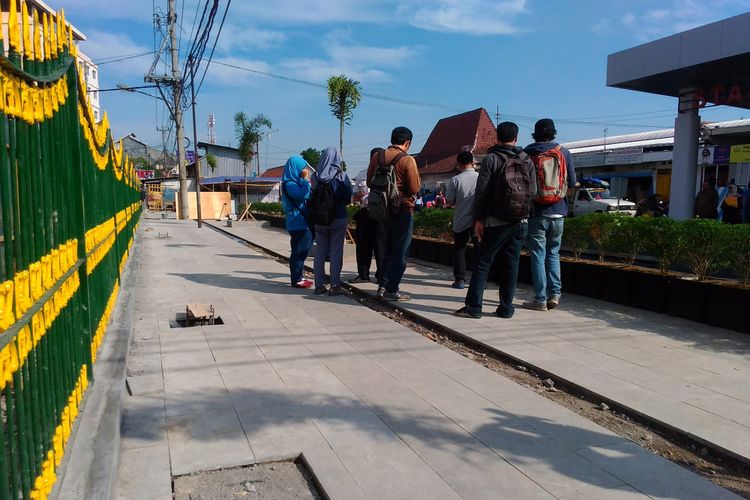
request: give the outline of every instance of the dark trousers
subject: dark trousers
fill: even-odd
[[[478,255],[478,243],[473,234],[473,228],[470,227],[463,231],[453,233],[454,241],[454,277],[456,281],[464,281],[466,274],[466,250],[469,240],[472,241],[475,247],[475,255]]]
[[[376,266],[375,278],[380,283],[383,270],[383,262],[385,253],[386,239],[386,230],[383,222],[374,219],[365,211],[355,217],[357,222],[355,233],[356,235],[356,251],[357,269],[359,277],[365,279],[369,279],[371,263],[374,255]]]
[[[292,284],[302,281],[304,277],[303,275],[304,263],[311,248],[313,239],[311,231],[307,229],[295,231],[289,231],[290,237],[291,252],[289,261],[291,280]]]
[[[398,291],[400,282],[406,267],[406,257],[411,243],[413,224],[413,215],[409,212],[402,212],[393,216],[385,222],[386,234],[386,243],[385,254],[382,277],[379,281],[379,285],[385,288],[385,292],[392,293]]]
[[[466,308],[473,314],[481,314],[482,310],[483,296],[489,272],[496,255],[499,254],[500,261],[499,288],[499,305],[496,311],[497,315],[504,318],[509,318],[513,316],[514,312],[513,300],[516,290],[520,253],[523,243],[527,236],[528,224],[516,223],[507,225],[490,227],[485,228],[483,237],[465,301]]]

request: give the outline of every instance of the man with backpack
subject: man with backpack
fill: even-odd
[[[576,177],[570,152],[555,142],[556,132],[554,121],[547,117],[536,121],[533,137],[535,142],[525,148],[525,152],[532,157],[536,170],[538,188],[534,200],[535,207],[534,216],[529,219],[528,244],[531,260],[531,269],[534,288],[534,300],[522,303],[522,307],[533,310],[546,311],[559,305],[562,287],[559,255],[564,225],[564,217],[568,214],[567,189],[575,187]]]
[[[384,223],[386,231],[386,241],[383,271],[379,279],[378,298],[390,301],[401,301],[410,300],[409,296],[399,291],[399,285],[406,267],[406,257],[411,242],[416,195],[419,191],[421,182],[416,162],[408,153],[413,137],[412,131],[405,127],[396,127],[391,133],[391,144],[387,149],[372,156],[368,167],[367,184],[370,189],[368,200],[368,210],[371,217]]]
[[[517,280],[520,251],[527,234],[528,219],[533,209],[533,196],[536,191],[536,178],[534,166],[528,155],[517,145],[518,126],[511,122],[502,122],[497,127],[498,144],[490,148],[480,167],[475,190],[474,213],[474,230],[481,245],[465,300],[465,306],[454,313],[458,317],[481,318],[483,295],[489,272],[496,255],[500,254],[499,301],[496,316],[509,319],[514,313],[513,301]]]

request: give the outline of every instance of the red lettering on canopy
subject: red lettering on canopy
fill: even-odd
[[[729,94],[726,101],[727,105],[742,105],[743,101],[742,93],[739,85],[735,85],[730,87]]]

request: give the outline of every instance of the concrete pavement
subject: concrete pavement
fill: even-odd
[[[128,383],[132,394],[124,399],[118,491],[119,498],[171,498],[171,475],[304,455],[326,492],[333,498],[630,498],[647,496],[662,498],[735,498],[730,493],[457,354],[344,297],[314,297],[311,291],[290,288],[287,267],[206,228],[199,230],[192,224],[165,220],[143,220],[143,258],[136,295],[134,327],[128,364]],[[170,327],[170,320],[190,302],[212,303],[226,324],[186,329]],[[282,246],[284,234],[255,228],[247,231]],[[408,288],[420,286],[410,267]],[[451,300],[441,287],[441,300]]]
[[[750,359],[750,336],[677,318],[574,295],[565,295],[559,308],[547,312],[529,311],[518,307],[523,300],[530,300],[533,296],[530,286],[520,285],[516,299],[516,315],[509,321],[493,316],[497,303],[497,288],[489,287],[485,294],[485,316],[479,320],[454,317],[451,313],[463,305],[465,290],[451,289],[452,271],[445,267],[427,263],[412,262],[407,269],[401,288],[414,299],[399,306],[497,350],[626,407],[750,464]],[[270,229],[257,230],[244,225],[231,229],[236,235],[283,254],[288,252],[288,243],[282,231]],[[349,259],[344,266],[351,276],[356,275],[354,259]],[[376,284],[363,284],[356,287],[372,294],[376,291]]]

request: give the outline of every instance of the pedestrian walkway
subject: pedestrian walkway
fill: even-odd
[[[522,301],[533,298],[531,287],[520,285],[516,299],[516,315],[509,321],[494,316],[498,296],[496,288],[489,287],[485,296],[485,316],[479,320],[454,317],[451,313],[462,306],[466,292],[450,288],[452,274],[448,268],[425,263],[411,263],[406,272],[401,288],[414,299],[399,306],[478,341],[490,347],[586,389],[723,451],[745,462],[750,462],[750,358],[750,336],[689,321],[574,295],[565,295],[559,308],[547,312],[529,311],[518,307]],[[231,230],[237,235],[283,254],[289,253],[287,238],[283,231],[269,229],[261,230],[240,226]],[[343,268],[355,276],[356,264],[351,258]],[[374,295],[376,284],[363,284],[357,287]]]
[[[118,498],[171,498],[171,475],[293,457],[302,453],[331,498],[445,499],[452,498],[737,498],[728,492],[685,469],[671,463],[345,297],[314,297],[311,291],[290,288],[287,267],[209,229],[175,221],[145,220],[141,228],[143,251],[135,308],[136,316],[128,364],[130,394],[124,400]],[[213,304],[225,325],[170,329],[169,319],[193,302]],[[281,243],[280,233],[254,228],[252,234]]]

